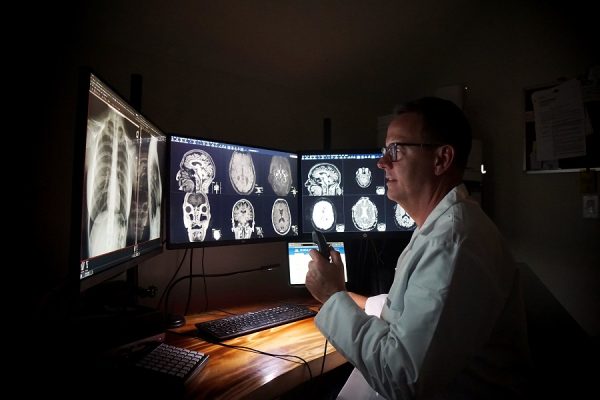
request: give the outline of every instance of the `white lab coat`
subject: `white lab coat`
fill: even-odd
[[[335,293],[322,307],[316,318],[316,325],[340,353],[356,367],[339,395],[340,399],[405,399],[417,396],[442,398],[463,395],[508,398],[516,392],[529,361],[524,314],[517,267],[497,229],[476,203],[470,200],[463,184],[449,192],[412,236],[410,241],[398,259],[394,281],[388,294],[368,300],[366,312],[360,309],[346,292]]]

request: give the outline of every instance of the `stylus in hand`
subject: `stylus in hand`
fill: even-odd
[[[323,233],[316,230],[312,232],[312,236],[313,242],[314,242],[318,245],[319,251],[325,258],[329,260],[330,258],[330,247],[327,242]]]

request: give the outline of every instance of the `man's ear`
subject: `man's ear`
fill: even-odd
[[[435,149],[434,166],[434,173],[439,176],[446,172],[452,164],[455,156],[455,152],[454,148],[450,145],[443,145]]]

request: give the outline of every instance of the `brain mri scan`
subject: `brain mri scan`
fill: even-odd
[[[231,183],[234,189],[238,194],[245,195],[252,193],[256,180],[256,174],[254,164],[250,153],[246,152],[234,151],[229,162],[229,175]]]
[[[311,216],[311,221],[314,227],[319,230],[326,231],[330,230],[333,226],[336,220],[336,212],[334,204],[330,200],[325,198],[321,198],[314,204],[312,209]]]
[[[370,186],[372,181],[372,175],[371,170],[367,167],[361,167],[359,168],[358,168],[355,174],[355,178],[357,183],[359,187],[364,188],[366,188]]]
[[[249,239],[254,231],[255,223],[255,219],[254,208],[251,202],[245,199],[240,199],[232,206],[232,232],[234,233],[235,239]]]
[[[281,156],[272,156],[270,166],[268,180],[274,192],[279,196],[286,196],[290,191],[292,184],[292,174],[289,159]]]
[[[186,193],[182,206],[183,210],[183,216],[184,224],[188,232],[188,237],[190,242],[197,242],[204,241],[211,217],[210,206],[207,196],[202,193]]]
[[[415,222],[401,206],[395,203],[394,208],[394,219],[398,227],[405,230],[412,229],[416,224]]]
[[[275,200],[272,208],[272,212],[271,216],[273,227],[276,233],[280,235],[284,235],[288,233],[291,227],[291,221],[292,221],[290,209],[288,204],[285,199],[280,198]]]
[[[198,149],[188,151],[184,154],[180,163],[180,170],[177,172],[176,179],[179,185],[179,190],[189,193],[208,193],[209,188],[215,176],[215,165],[211,156],[207,152]]]
[[[307,182],[305,182],[305,186],[308,190],[310,196],[331,196],[342,195],[343,191],[341,184],[342,178],[340,171],[334,164],[326,163],[318,163],[309,170]]]
[[[352,206],[352,219],[354,224],[356,228],[362,231],[369,231],[375,228],[377,223],[378,210],[375,204],[367,197],[362,197]]]

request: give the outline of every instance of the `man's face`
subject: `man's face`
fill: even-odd
[[[406,209],[411,210],[411,202],[419,201],[421,189],[429,184],[432,174],[433,163],[432,152],[427,149],[416,146],[397,146],[397,161],[392,162],[388,154],[378,161],[378,166],[385,171],[388,198],[396,202]],[[387,147],[392,143],[425,143],[422,131],[423,125],[421,117],[414,113],[405,113],[396,117],[390,124],[387,131],[385,146]]]

